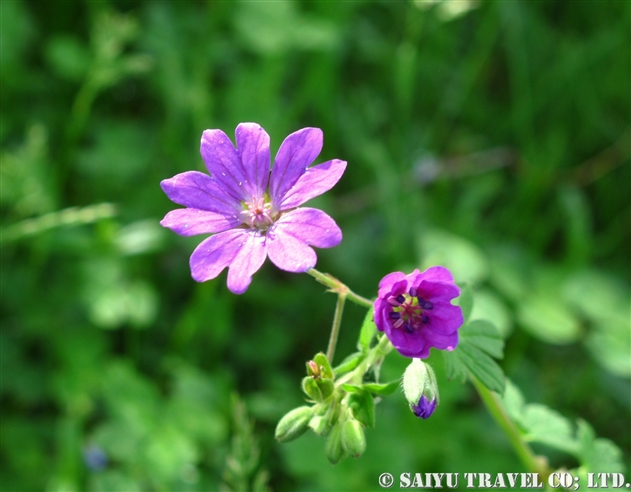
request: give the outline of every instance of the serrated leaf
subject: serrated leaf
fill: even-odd
[[[354,370],[364,357],[365,356],[361,352],[357,352],[349,355],[336,367],[332,370],[336,377]]]
[[[499,332],[492,323],[486,320],[477,319],[470,322],[460,329],[460,335],[463,340],[477,347],[495,358],[499,359],[503,358],[504,341]]]
[[[537,442],[574,454],[576,454],[579,448],[573,437],[572,426],[570,421],[557,412],[541,404],[529,404],[525,406],[523,414],[523,422],[527,431],[525,437],[526,440]]]
[[[524,397],[518,387],[507,378],[505,390],[502,401],[511,419],[523,429],[524,429],[523,416],[523,410],[525,403]]]
[[[464,317],[465,321],[469,320],[473,307],[473,294],[471,284],[467,282],[462,284],[460,296],[454,300],[454,304],[460,306]]]
[[[622,453],[618,447],[608,439],[596,438],[593,430],[589,424],[582,420],[578,420],[577,440],[578,444],[578,457],[582,465],[590,472],[598,473],[602,472],[609,473],[620,473],[624,471],[624,466],[622,462]]]
[[[443,355],[445,363],[446,372],[446,376],[449,381],[453,379],[461,383],[465,382],[468,376],[467,368],[460,359],[456,353],[452,352],[443,351]]]
[[[505,384],[505,377],[501,368],[491,356],[499,357],[503,356],[503,341],[499,333],[491,323],[485,320],[474,320],[460,329],[460,340],[456,349],[451,352],[444,352],[447,377],[464,383],[469,372],[478,378],[481,383],[489,389],[503,395]]]
[[[505,388],[505,377],[501,368],[491,357],[475,346],[470,344],[464,344],[460,349],[459,356],[466,367],[475,376],[490,390],[502,395]]]
[[[372,340],[375,335],[377,330],[376,326],[374,322],[374,308],[371,307],[364,319],[360,332],[358,343],[358,349],[364,353],[368,351],[370,347]]]

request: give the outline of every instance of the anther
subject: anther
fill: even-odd
[[[411,297],[417,297],[418,293],[418,291],[415,287],[411,287],[409,290],[409,293]]]
[[[400,319],[401,315],[399,312],[394,312],[394,311],[389,313],[389,318],[394,320],[399,319]]]
[[[430,320],[430,318],[426,315],[422,315],[421,318],[421,322],[424,324],[428,324]]]

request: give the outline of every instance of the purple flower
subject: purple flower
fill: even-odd
[[[435,398],[431,401],[424,395],[422,395],[419,400],[418,405],[412,405],[411,407],[413,412],[417,417],[425,419],[429,418],[433,413],[437,405],[437,399]]]
[[[407,276],[401,272],[394,272],[384,277],[379,284],[379,295],[374,304],[374,317],[377,328],[385,333],[396,349],[404,356],[414,358],[425,358],[429,356],[431,346],[440,349],[453,350],[458,344],[458,329],[464,322],[461,307],[453,305],[449,302],[460,294],[460,290],[455,284],[451,274],[445,267],[432,267],[421,273],[417,269]]]
[[[338,245],[343,237],[341,231],[333,219],[318,209],[298,207],[305,202],[327,191],[337,183],[346,168],[346,162],[335,159],[309,168],[322,149],[323,132],[316,128],[305,128],[289,135],[281,145],[270,174],[270,159],[269,136],[257,123],[241,123],[236,128],[236,148],[222,130],[205,130],[201,140],[201,154],[210,175],[195,171],[184,172],[161,182],[161,187],[172,201],[187,208],[170,211],[160,223],[180,235],[214,234],[199,244],[189,259],[193,280],[201,282],[217,277],[224,268],[228,267],[227,286],[233,293],[240,294],[246,291],[254,274],[262,265],[267,256],[280,269],[292,272],[304,272],[315,266],[317,258],[312,246],[326,248]]]

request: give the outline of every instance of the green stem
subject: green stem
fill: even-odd
[[[357,294],[350,290],[347,286],[337,279],[329,274],[322,273],[312,268],[306,272],[315,278],[317,281],[326,286],[333,292],[337,293],[339,295],[343,294],[349,300],[359,305],[369,308],[373,307],[373,301],[372,301]]]
[[[361,383],[364,376],[377,361],[385,356],[394,348],[386,335],[382,335],[377,344],[373,347],[370,350],[366,356],[358,365],[355,369],[339,378],[336,382],[339,385],[350,382],[355,383]]]
[[[346,298],[346,294],[338,294],[338,297],[335,310],[332,328],[329,340],[326,356],[330,364],[333,364],[333,359],[335,352],[338,337],[341,323],[342,315]]]
[[[545,483],[550,472],[546,463],[540,458],[536,456],[528,444],[524,441],[521,433],[511,418],[510,418],[498,396],[483,385],[475,376],[471,375],[471,379],[477,391],[488,410],[497,423],[507,436],[516,453],[528,471],[539,473]]]

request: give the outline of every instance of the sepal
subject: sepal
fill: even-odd
[[[313,416],[313,407],[307,406],[302,406],[292,410],[282,417],[277,426],[275,432],[275,438],[281,442],[288,442],[301,436],[309,428],[309,423]]]

